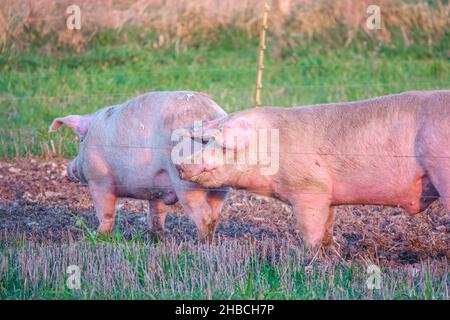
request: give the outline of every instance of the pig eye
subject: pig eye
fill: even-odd
[[[192,140],[198,143],[202,143],[200,144],[205,145],[209,144],[209,143],[214,141],[214,139],[204,139],[201,137],[191,137]]]
[[[200,138],[202,137],[191,137],[191,139],[193,142],[200,143],[204,145],[205,143],[206,142],[202,139]]]
[[[214,142],[214,139],[203,140],[202,138],[201,142],[203,145],[207,145]]]

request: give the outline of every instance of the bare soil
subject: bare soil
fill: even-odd
[[[51,242],[76,241],[86,236],[85,223],[92,231],[98,224],[88,189],[80,183],[68,181],[65,175],[65,165],[69,161],[62,159],[43,160],[33,159],[23,159],[12,162],[0,162],[0,227],[1,241],[16,239]],[[382,265],[397,266],[418,263],[427,259],[447,265],[450,258],[450,219],[438,200],[423,213],[412,216],[400,208],[373,206],[342,206],[337,208],[335,226],[335,238],[340,246],[341,256],[346,260],[362,259],[376,262]],[[295,220],[290,206],[274,199],[257,196],[241,191],[233,191],[224,205],[216,236],[221,239],[238,238],[259,240],[266,239],[298,241],[301,246],[301,241],[295,230]],[[152,241],[151,235],[145,232],[147,228],[146,215],[147,205],[145,201],[122,199],[119,205],[121,216],[117,226],[126,239],[131,239],[138,234],[144,234],[144,240]],[[170,212],[166,222],[166,236],[183,241],[196,241],[196,228],[188,217],[184,215],[180,207],[176,205],[167,207]]]

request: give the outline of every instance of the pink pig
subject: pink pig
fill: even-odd
[[[197,227],[200,241],[212,241],[222,204],[227,194],[227,190],[205,191],[195,184],[181,180],[170,158],[172,142],[170,137],[174,128],[192,126],[197,120],[209,120],[226,114],[215,102],[203,94],[192,92],[150,92],[119,105],[107,107],[88,115],[72,115],[55,119],[50,127],[49,132],[55,131],[62,125],[67,125],[75,131],[80,139],[79,154],[67,167],[68,178],[75,178],[87,184],[93,199],[99,222],[98,232],[104,234],[113,230],[116,200],[121,197],[149,200],[148,223],[152,231],[161,234],[164,228],[165,216],[164,205],[171,205],[180,202],[185,213],[192,218]]]
[[[205,124],[202,130],[192,130],[186,134],[195,140],[201,136],[206,144],[200,152],[193,153],[177,164],[181,177],[209,188],[235,187],[274,197],[292,205],[305,242],[309,247],[328,246],[333,243],[334,206],[350,204],[373,204],[403,207],[410,214],[421,212],[439,197],[446,209],[450,212],[450,90],[410,92],[361,101],[290,108],[270,107],[237,112]],[[263,172],[269,162],[253,157],[253,162],[248,161],[251,156],[265,154],[269,147],[276,151],[269,156],[278,161],[277,170]],[[256,135],[273,131],[278,132],[279,140],[260,139],[256,149],[250,147]],[[246,155],[247,163],[236,164],[238,153]],[[224,161],[224,154],[231,154],[230,161]],[[228,135],[230,130],[241,134]],[[272,141],[266,147],[262,142]]]

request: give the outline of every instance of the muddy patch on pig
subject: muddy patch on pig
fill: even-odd
[[[33,241],[77,241],[87,237],[87,233],[96,228],[98,224],[88,190],[82,184],[69,181],[65,178],[65,165],[68,160],[56,160],[46,161],[33,159],[10,163],[0,162],[0,233],[1,241],[16,241],[21,238]],[[440,202],[435,202],[426,212],[413,216],[408,215],[402,209],[376,206],[343,206],[337,208],[335,226],[335,237],[341,248],[341,255],[345,260],[362,259],[390,266],[412,265],[425,260],[432,260],[446,265],[450,256],[450,221]],[[268,198],[256,196],[245,192],[232,192],[225,204],[215,238],[222,240],[235,238],[260,240],[287,241],[301,242],[295,230],[295,220],[291,208],[284,203]],[[145,241],[154,241],[153,236],[147,232],[146,212],[147,204],[142,201],[126,199],[119,203],[120,218],[116,227],[124,239],[134,239],[139,238]],[[180,206],[166,206],[169,211],[166,222],[166,236],[181,241],[197,241],[196,230],[191,220],[183,214]]]

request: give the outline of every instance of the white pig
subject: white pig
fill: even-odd
[[[78,179],[88,185],[95,207],[99,222],[98,232],[102,234],[108,233],[112,230],[114,223],[116,199],[120,197],[127,197],[149,201],[148,222],[150,229],[157,234],[162,235],[166,215],[164,206],[180,202],[184,211],[196,224],[200,241],[212,241],[222,204],[227,194],[227,190],[206,191],[195,184],[181,180],[170,158],[171,143],[171,134],[174,128],[190,126],[199,120],[210,120],[227,114],[215,102],[203,94],[194,92],[151,92],[130,100],[122,104],[104,108],[87,115],[71,115],[61,118],[56,118],[50,126],[49,132],[53,132],[63,125],[72,128],[80,138],[79,155],[67,166],[68,177]]]
[[[402,207],[412,215],[425,209],[430,203],[439,198],[450,213],[450,90],[403,93],[361,101],[290,108],[273,107],[259,108],[237,112],[205,124],[202,130],[190,130],[187,135],[196,139],[201,135],[206,143],[202,150],[186,157],[177,167],[183,178],[209,188],[236,187],[277,198],[292,205],[306,244],[311,247],[328,246],[333,242],[333,207],[337,205],[354,204],[376,204]],[[268,162],[260,158],[252,162],[237,164],[237,154],[244,152],[249,160],[252,152],[258,155],[265,154],[267,147],[262,142],[271,140],[259,140],[258,148],[248,149],[255,134],[278,131],[279,141],[272,141],[270,147],[275,147],[275,152],[271,156],[275,161],[279,155],[277,170],[265,171]],[[227,135],[229,130],[241,133],[239,135]],[[236,161],[224,161],[224,154],[231,154],[228,159]]]

